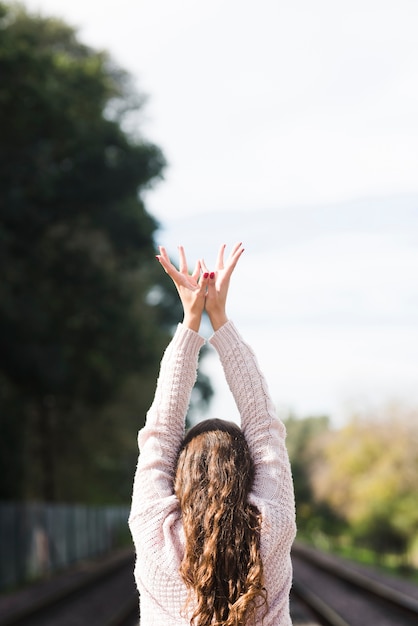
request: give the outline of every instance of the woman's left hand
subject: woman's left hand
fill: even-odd
[[[172,264],[165,248],[161,246],[159,246],[160,254],[156,257],[173,281],[179,294],[183,307],[184,315],[183,324],[187,327],[197,332],[199,331],[202,316],[205,305],[205,299],[209,276],[208,272],[201,274],[201,262],[197,261],[193,274],[189,274],[185,252],[183,246],[179,246],[179,255],[180,259],[179,270]]]

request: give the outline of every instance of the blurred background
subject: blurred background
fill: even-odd
[[[174,291],[154,258],[156,247],[163,243],[177,261],[177,244],[184,244],[191,267],[201,255],[212,267],[220,244],[243,241],[246,249],[234,276],[228,312],[256,352],[280,414],[286,423],[296,491],[299,535],[319,545],[411,570],[418,565],[418,152],[418,41],[416,36],[417,4],[411,0],[334,2],[218,0],[203,5],[189,0],[124,0],[88,3],[78,0],[28,0],[23,4],[0,2],[0,246],[2,277],[0,285],[0,525],[6,538],[13,515],[22,516],[21,504],[112,507],[112,521],[128,506],[137,453],[136,436],[152,399],[161,353],[181,315]],[[202,368],[192,400],[190,421],[206,416],[239,419],[215,355],[209,349],[202,353]],[[45,528],[45,510],[32,510],[33,528]],[[34,551],[36,532],[25,541],[26,552]]]

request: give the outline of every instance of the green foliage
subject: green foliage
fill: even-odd
[[[377,416],[355,417],[341,429],[331,434],[321,445],[322,462],[313,469],[312,484],[316,498],[327,503],[336,513],[347,520],[353,540],[378,552],[405,554],[414,543],[418,534],[418,510],[416,504],[416,494],[418,490],[418,423],[416,414],[403,411],[396,407],[391,407],[387,412]]]
[[[403,567],[417,562],[418,528],[418,509],[416,503],[416,495],[418,491],[418,421],[416,411],[408,411],[396,406],[391,406],[377,414],[355,416],[339,429],[331,429],[325,417],[298,419],[291,417],[286,420],[288,450],[292,466],[295,490],[299,534],[326,549],[333,545],[347,548],[351,546],[372,551],[381,558],[389,553]]]
[[[106,456],[97,441],[117,431],[113,427],[106,432],[103,409],[116,401],[133,372],[152,382],[143,389],[139,409],[150,402],[161,349],[167,337],[146,298],[153,281],[147,260],[153,258],[153,235],[158,225],[145,209],[140,193],[161,176],[165,164],[160,149],[141,138],[128,135],[122,128],[132,108],[142,100],[131,89],[128,75],[116,67],[105,53],[94,51],[78,41],[75,31],[59,20],[29,15],[23,8],[0,4],[0,261],[3,273],[0,288],[0,366],[1,390],[0,497],[24,497],[77,499],[75,484],[81,480],[74,458],[89,457],[92,472]]]
[[[324,502],[318,502],[313,492],[311,481],[312,467],[319,461],[315,450],[314,443],[329,432],[329,418],[325,416],[316,416],[304,418],[297,418],[291,415],[285,422],[287,433],[287,446],[291,463],[295,494],[298,530],[300,534],[310,537],[319,533],[336,533],[340,526],[340,520],[331,508]]]

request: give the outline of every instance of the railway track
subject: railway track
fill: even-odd
[[[91,565],[72,575],[65,574],[46,585],[35,585],[15,598],[14,606],[0,612],[0,626],[71,626],[78,624],[87,624],[91,626],[137,626],[139,618],[138,597],[133,578],[134,555],[129,551],[110,558],[104,562]]]
[[[325,626],[369,626],[373,623],[377,626],[416,626],[418,622],[418,587],[415,591],[415,596],[396,588],[391,584],[371,577],[330,556],[299,544],[295,544],[292,553],[294,572],[294,581],[292,594],[305,604],[315,616],[319,623]]]
[[[316,594],[311,591],[312,590],[294,579],[291,592],[291,597],[302,605],[302,611],[302,615],[292,616],[293,622],[293,626],[298,626],[304,624],[310,619],[309,626],[352,626],[348,622],[341,617],[338,613]],[[306,611],[303,612],[303,607]]]
[[[292,555],[294,570],[294,579],[291,597],[291,609],[294,626],[405,626],[418,625],[418,587],[415,596],[357,571],[340,560],[296,543]],[[75,575],[65,575],[42,586],[35,585],[24,593],[16,594],[19,598],[9,610],[0,604],[0,626],[73,626],[77,624],[87,624],[91,626],[138,626],[138,597],[133,578],[134,555],[129,551],[111,557],[102,562],[85,567]]]

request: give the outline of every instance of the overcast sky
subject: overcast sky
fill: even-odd
[[[327,413],[339,422],[355,408],[397,401],[418,406],[418,36],[418,3],[414,0],[257,0],[214,0],[206,4],[195,0],[29,0],[25,6],[63,18],[78,28],[81,39],[90,46],[108,50],[114,59],[133,75],[137,88],[150,96],[140,118],[142,132],[163,149],[169,163],[164,181],[147,194],[147,207],[162,223],[156,239],[174,251],[180,242],[190,251],[190,263],[201,253],[210,265],[221,242],[244,241],[246,251],[238,267],[232,289],[229,312],[256,351],[277,405],[300,415]],[[233,410],[214,358],[206,364],[219,391],[211,412],[228,418]]]

